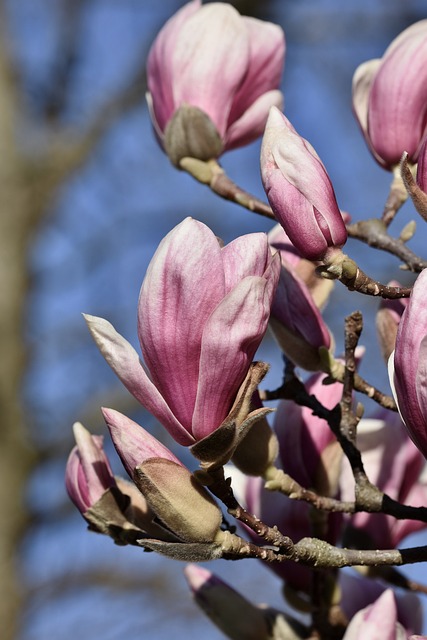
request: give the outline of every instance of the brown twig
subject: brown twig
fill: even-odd
[[[211,190],[222,198],[233,202],[249,210],[272,220],[276,219],[269,205],[238,186],[230,179],[216,160],[203,161],[192,158],[183,158],[179,164],[181,169],[187,172],[200,182],[207,185]]]
[[[404,241],[400,238],[394,238],[388,233],[386,224],[383,220],[375,219],[370,219],[357,222],[346,226],[349,237],[360,240],[370,246],[392,254],[402,260],[409,270],[413,272],[418,273],[427,267],[427,261],[422,259],[410,249],[406,245]]]

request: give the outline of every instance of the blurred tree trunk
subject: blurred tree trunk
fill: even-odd
[[[16,72],[6,50],[7,17],[0,1],[0,14],[2,34],[0,38],[0,402],[1,409],[0,440],[0,502],[2,509],[0,525],[0,613],[2,640],[14,640],[18,634],[20,614],[25,596],[25,586],[20,583],[18,554],[20,541],[30,518],[25,503],[25,487],[31,472],[37,462],[38,453],[32,442],[37,442],[37,434],[29,435],[22,398],[22,386],[27,363],[27,356],[25,343],[26,301],[29,288],[28,249],[36,229],[52,204],[58,189],[88,157],[99,140],[115,119],[143,97],[144,84],[140,70],[123,92],[101,108],[81,136],[60,129],[57,121],[52,121],[46,145],[37,155],[27,153],[19,133],[19,126],[37,126],[28,115]],[[46,113],[47,118],[41,125],[46,127],[51,113]]]

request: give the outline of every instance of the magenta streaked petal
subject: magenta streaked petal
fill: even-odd
[[[108,321],[93,316],[85,315],[85,319],[92,336],[105,359],[125,386],[140,403],[161,422],[177,442],[185,446],[191,445],[194,440],[177,419],[158,390],[149,378],[136,351],[114,328]]]
[[[206,321],[225,293],[224,274],[220,245],[210,228],[188,217],[164,238],[151,261],[141,289],[138,310],[138,333],[145,362],[151,374],[154,383],[179,421],[190,431],[192,422],[192,413],[198,386],[201,335]]]
[[[161,458],[169,460],[178,464],[181,464],[178,458],[167,448],[138,424],[119,412],[111,409],[103,408],[102,412],[107,425],[114,445],[129,476],[133,478],[135,468],[146,460],[153,458]]]
[[[248,32],[239,14],[231,5],[217,3],[203,6],[183,24],[174,45],[174,55],[172,61],[172,69],[174,102],[176,107],[184,103],[196,106],[206,113],[215,125],[221,137],[225,134],[233,97],[248,70],[250,47]]]
[[[271,90],[258,97],[247,109],[241,116],[230,125],[226,133],[225,140],[225,149],[230,150],[250,143],[262,135],[268,118],[268,114],[271,107],[276,107],[282,110],[284,102],[283,95],[279,90]]]
[[[179,10],[165,25],[159,33],[150,50],[147,63],[147,79],[148,87],[152,97],[152,108],[159,131],[163,132],[168,121],[171,117],[175,108],[173,93],[173,70],[172,61],[177,40],[182,27],[192,14],[199,10],[202,0],[192,0]]]
[[[193,437],[200,439],[212,432],[226,416],[238,389],[243,381],[255,353],[267,328],[270,309],[270,302],[267,290],[267,282],[263,277],[246,277],[222,300],[205,325],[201,348],[199,384],[193,419]]]
[[[237,285],[239,281],[248,276],[263,276],[268,263],[271,258],[271,253],[268,244],[266,235],[263,233],[254,233],[238,237],[223,248],[221,253],[225,277],[225,291],[229,292]]]

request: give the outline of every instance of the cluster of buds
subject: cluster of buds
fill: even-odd
[[[404,598],[367,577],[337,573],[346,563],[327,553],[337,544],[368,551],[393,549],[409,534],[426,527],[427,521],[381,511],[383,503],[426,507],[427,490],[423,475],[427,450],[427,270],[420,273],[409,300],[383,300],[377,315],[378,340],[385,360],[389,361],[391,382],[399,414],[382,410],[363,420],[361,406],[353,407],[352,392],[360,389],[385,406],[397,407],[358,376],[356,346],[346,346],[345,361],[334,359],[335,341],[321,313],[332,291],[332,279],[344,276],[354,286],[359,268],[341,252],[347,240],[348,215],[340,211],[327,170],[310,143],[301,136],[280,109],[284,105],[279,87],[285,52],[284,32],[275,25],[240,16],[229,4],[190,1],[164,26],[150,50],[147,70],[149,110],[157,139],[173,164],[183,169],[185,159],[207,162],[262,135],[261,178],[272,212],[279,223],[269,234],[251,233],[224,244],[206,225],[191,218],[184,219],[161,242],[148,267],[139,296],[137,319],[141,354],[103,318],[84,316],[99,350],[128,391],[157,419],[179,446],[188,447],[200,466],[192,473],[175,454],[134,421],[113,409],[102,409],[112,442],[131,481],[114,476],[100,436],[92,436],[80,423],[74,426],[76,444],[67,463],[66,486],[71,499],[93,530],[109,535],[119,544],[134,544],[173,558],[194,562],[223,558],[259,557],[283,580],[288,602],[297,609],[310,610],[310,596],[319,590],[318,567],[324,567],[322,603],[330,617],[322,625],[346,640],[369,639],[400,640],[420,631],[421,621],[407,612],[420,607],[416,595]],[[426,60],[427,52],[427,21],[420,21],[397,37],[380,60],[372,60],[358,67],[353,82],[353,108],[371,152],[382,167],[395,171],[403,152],[402,177],[418,209],[427,218]],[[279,611],[251,603],[210,572],[191,564],[185,572],[196,601],[231,639],[298,640],[324,636]],[[273,429],[265,417],[273,410],[263,406],[260,386],[269,366],[253,359],[269,325],[287,362]],[[242,538],[225,522],[218,500],[244,525]],[[371,282],[375,294],[402,290],[396,281],[381,288]],[[378,568],[376,575],[396,585],[396,576]],[[315,372],[303,383],[294,369]],[[362,488],[373,498],[363,503]],[[359,557],[347,564],[365,564]],[[413,165],[418,161],[416,180]]]

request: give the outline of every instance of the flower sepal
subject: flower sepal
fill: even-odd
[[[182,159],[187,157],[205,161],[218,157],[222,153],[223,147],[223,143],[219,134],[214,124],[208,115],[197,107],[187,104],[183,104],[174,114],[166,127],[164,137],[164,145],[165,151],[171,161],[175,166],[179,167]]]
[[[248,373],[237,394],[236,399],[229,413],[220,426],[213,432],[195,444],[190,448],[191,452],[201,463],[205,470],[213,470],[223,466],[231,459],[237,448],[249,432],[254,424],[261,420],[269,413],[274,411],[270,408],[261,407],[253,410],[251,406],[252,397],[259,384],[266,374],[269,367],[265,362],[253,362],[250,367]]]
[[[110,536],[117,545],[137,544],[137,540],[145,533],[140,528],[128,520],[126,513],[128,510],[131,502],[129,496],[125,495],[116,487],[110,487],[98,501],[83,514],[89,525],[90,530]]]

